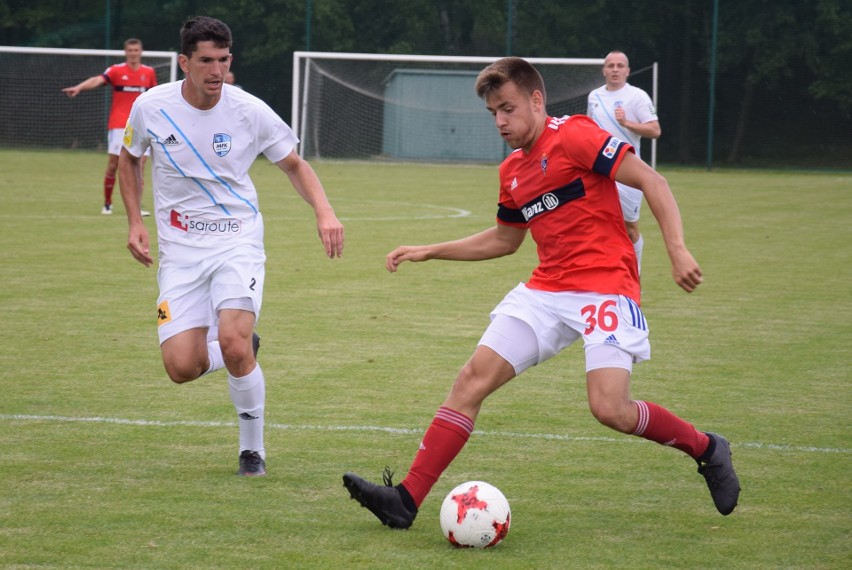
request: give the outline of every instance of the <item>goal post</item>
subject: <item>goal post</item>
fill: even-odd
[[[479,57],[345,53],[296,51],[293,58],[291,126],[300,140],[299,153],[303,158],[330,158],[405,161],[500,162],[510,150],[496,133],[493,120],[474,90],[475,78],[482,69],[499,57]],[[593,58],[527,58],[541,73],[546,84],[548,113],[553,116],[586,114],[588,92],[604,83],[601,70],[604,60]]]
[[[482,69],[499,57],[479,57],[312,52],[296,51],[293,60],[292,126],[300,140],[299,153],[306,158],[350,158],[407,161],[500,162],[510,150],[496,133],[492,118],[474,91],[475,78]],[[603,82],[600,70],[604,59],[582,58],[526,58],[541,72],[546,84],[548,114],[557,115],[585,113],[588,93]]]
[[[62,92],[63,88],[75,85],[89,77],[101,74],[108,66],[126,61],[125,51],[121,50],[42,48],[0,46],[0,147],[13,148],[52,148],[106,150],[107,121],[112,94],[110,89],[104,88],[82,93],[72,100]],[[158,84],[177,80],[177,54],[173,52],[145,50],[141,62],[155,69]]]

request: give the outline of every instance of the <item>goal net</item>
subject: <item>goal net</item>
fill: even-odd
[[[104,50],[8,47],[0,46],[0,147],[25,148],[106,149],[106,126],[112,94],[107,87],[80,93],[75,99],[69,99],[62,89],[76,84],[92,76],[101,74],[108,66],[125,61],[124,50]],[[143,51],[143,63],[156,69],[158,84],[173,81],[177,78],[177,53],[162,51]]]
[[[306,158],[374,159],[396,161],[500,162],[510,150],[497,134],[492,117],[476,94],[474,86],[478,72],[498,58],[483,57],[419,56],[314,52],[294,52],[291,124],[300,140],[299,153]],[[547,112],[553,116],[586,114],[588,92],[604,83],[601,72],[603,59],[528,58],[544,77],[547,93]]]

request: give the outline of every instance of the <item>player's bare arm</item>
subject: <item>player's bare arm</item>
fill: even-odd
[[[615,117],[619,124],[634,132],[643,138],[654,139],[658,139],[661,135],[661,127],[659,121],[655,120],[649,121],[644,123],[628,120],[623,109],[620,108],[615,110]]]
[[[499,224],[473,235],[457,240],[427,245],[413,246],[399,246],[386,256],[386,267],[389,272],[396,272],[400,264],[404,261],[420,262],[435,259],[459,261],[477,261],[497,258],[515,253],[522,243],[528,230]]]
[[[62,89],[62,91],[67,94],[69,98],[74,98],[82,91],[86,91],[98,88],[106,83],[106,81],[102,75],[96,75],[98,76],[93,76],[74,86]]]
[[[692,292],[703,280],[703,274],[698,264],[685,245],[680,211],[666,179],[632,153],[628,153],[622,162],[615,177],[617,181],[642,190],[650,208],[659,225],[672,266],[672,274],[676,283],[687,292]]]
[[[326,254],[330,258],[341,257],[344,243],[344,229],[328,200],[322,184],[311,166],[294,151],[276,164],[288,177],[297,193],[313,208],[317,221],[318,234],[323,244]]]
[[[141,213],[142,171],[142,159],[129,153],[126,148],[122,148],[118,168],[120,184],[120,191],[127,215],[129,228],[127,246],[133,257],[148,268],[154,263],[150,251],[150,244],[149,233],[143,222]]]

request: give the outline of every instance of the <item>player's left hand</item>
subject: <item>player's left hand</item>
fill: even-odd
[[[672,274],[675,281],[679,286],[687,292],[693,292],[703,281],[703,272],[695,259],[688,251],[684,251],[672,259]]]

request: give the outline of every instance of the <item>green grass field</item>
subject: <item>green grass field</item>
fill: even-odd
[[[852,174],[664,169],[682,208],[688,244],[704,269],[706,282],[691,296],[675,286],[653,217],[644,210],[643,307],[652,330],[653,359],[634,370],[634,396],[663,404],[702,428],[728,436],[743,489],[739,507],[729,518],[718,515],[693,461],[676,451],[607,430],[590,417],[585,400],[582,348],[576,347],[519,377],[487,401],[468,446],[439,481],[410,531],[391,531],[348,498],[340,479],[347,469],[377,481],[385,464],[404,476],[423,432],[488,322],[488,312],[514,284],[527,278],[536,260],[530,240],[517,255],[489,262],[407,264],[394,276],[384,271],[384,256],[394,245],[459,238],[493,224],[496,198],[496,167],[328,163],[315,164],[348,235],[342,260],[324,258],[309,210],[275,167],[259,161],[253,171],[266,221],[268,261],[260,359],[266,373],[268,478],[236,478],[237,428],[223,372],[181,387],[170,383],[162,370],[155,328],[156,272],[134,262],[125,248],[126,224],[120,202],[111,218],[99,215],[104,154],[1,151],[0,194],[2,201],[0,320],[0,567],[7,568],[760,568],[852,568],[852,400],[850,396],[852,316]],[[503,545],[488,551],[454,550],[441,536],[437,513],[445,492],[468,478],[489,481],[503,490],[512,505],[512,528]]]

